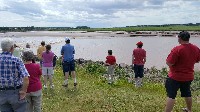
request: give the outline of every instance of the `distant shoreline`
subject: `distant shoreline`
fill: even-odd
[[[73,38],[84,37],[138,37],[136,36],[144,37],[148,36],[149,37],[153,36],[166,37],[176,37],[174,36],[178,35],[179,31],[144,31],[130,32],[130,33],[123,31],[98,31],[94,32],[80,31],[30,31],[26,32],[12,32],[0,33],[0,37],[44,37],[48,36],[53,37],[69,37]],[[191,35],[192,36],[196,37],[200,37],[200,32],[190,31],[189,31]]]

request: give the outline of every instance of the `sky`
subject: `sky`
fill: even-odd
[[[43,27],[66,27],[87,26],[93,28],[101,28],[120,27],[142,25],[151,25],[174,24],[196,23],[200,23],[200,0],[0,0],[0,27],[24,27],[28,26]]]

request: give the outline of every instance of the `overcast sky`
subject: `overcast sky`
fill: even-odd
[[[87,26],[95,28],[98,27],[119,27],[139,25],[147,25],[170,24],[197,23],[200,23],[200,0],[0,0],[0,27],[5,26],[11,27],[20,26],[31,26],[40,27],[38,26],[47,27],[66,27]]]

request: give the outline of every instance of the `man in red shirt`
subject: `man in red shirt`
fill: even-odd
[[[146,61],[146,52],[143,48],[142,50],[143,43],[141,41],[136,44],[137,46],[137,48],[133,50],[132,59],[132,65],[134,65],[135,81],[135,85],[136,87],[140,87],[142,85],[142,81],[144,69],[144,65]]]
[[[171,112],[175,103],[175,98],[177,94],[178,89],[180,89],[181,93],[181,97],[185,97],[186,105],[187,103],[187,108],[184,109],[185,111],[190,112],[192,111],[192,100],[191,96],[190,85],[194,78],[194,64],[200,61],[200,49],[196,46],[190,43],[189,42],[190,35],[188,32],[184,31],[183,31],[179,33],[178,37],[178,41],[180,45],[173,48],[168,56],[166,60],[166,64],[169,66],[170,70],[168,74],[168,77],[166,81],[165,86],[167,94],[167,102],[165,110],[165,112]]]
[[[112,55],[112,50],[108,50],[108,57],[107,55],[105,65],[108,66],[108,75],[107,79],[108,77],[108,82],[109,84],[113,83],[114,73],[114,67],[116,63],[116,59],[115,56]]]

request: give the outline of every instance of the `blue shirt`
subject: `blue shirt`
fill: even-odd
[[[65,56],[62,58],[64,58],[63,61],[70,61],[74,60],[74,56],[75,52],[74,46],[69,44],[64,44],[66,45],[62,46],[61,53],[61,55]]]
[[[13,87],[19,86],[23,84],[23,78],[29,76],[29,75],[21,59],[12,55],[10,52],[2,52],[0,55],[0,88]]]

